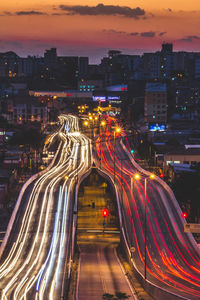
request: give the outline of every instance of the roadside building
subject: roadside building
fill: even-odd
[[[36,98],[28,96],[22,97],[18,96],[13,99],[13,121],[15,124],[30,123],[34,122],[45,123],[47,122],[48,116],[47,106],[40,103],[39,102]]]
[[[170,182],[173,182],[181,176],[181,175],[186,174],[193,174],[197,172],[195,169],[192,169],[190,164],[184,164],[174,163],[170,163],[168,166],[167,171],[165,175],[167,175]]]
[[[167,166],[172,163],[181,164],[185,164],[194,165],[198,163],[200,163],[200,148],[188,148],[186,149],[178,150],[174,150],[165,154],[164,155],[164,162],[165,166]]]
[[[0,208],[3,208],[8,192],[9,185],[13,183],[13,181],[16,177],[16,173],[9,169],[1,168],[0,169]]]
[[[167,89],[166,84],[156,82],[153,83],[147,83],[146,86],[145,92],[144,113],[145,121],[149,126],[151,125],[158,124],[165,125],[167,122]]]

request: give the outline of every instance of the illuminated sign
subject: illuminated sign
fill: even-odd
[[[152,131],[165,131],[166,129],[166,125],[165,124],[161,124],[155,123],[157,124],[150,124],[149,126],[149,130]]]
[[[120,100],[120,96],[108,96],[108,101],[113,100]]]
[[[109,91],[116,91],[114,92],[119,91],[117,92],[127,91],[127,85],[125,84],[118,84],[120,85],[116,85],[110,86],[106,88],[108,92]]]
[[[93,101],[98,101],[105,102],[106,101],[106,97],[104,96],[93,96]]]

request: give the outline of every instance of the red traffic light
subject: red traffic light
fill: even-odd
[[[164,174],[162,172],[160,175],[160,178],[164,178]]]
[[[182,215],[183,218],[187,218],[188,216],[189,215],[185,212],[183,212]]]
[[[104,217],[108,217],[109,216],[109,212],[108,209],[103,209],[102,212],[102,216]]]

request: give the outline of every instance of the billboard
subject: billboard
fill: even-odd
[[[105,89],[108,91],[119,92],[126,92],[128,87],[127,84],[121,84],[117,85],[109,86]]]
[[[106,101],[106,96],[93,96],[93,101],[97,101],[104,102]]]
[[[166,124],[163,124],[158,123],[154,124],[149,124],[149,130],[152,131],[165,131],[166,129]]]
[[[120,96],[109,96],[107,97],[108,101],[116,100],[120,100]]]

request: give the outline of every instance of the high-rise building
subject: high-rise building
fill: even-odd
[[[56,48],[51,48],[50,50],[46,50],[44,54],[44,62],[45,66],[52,68],[55,68],[57,64],[57,52]]]
[[[145,94],[144,111],[145,121],[148,123],[157,123],[166,124],[167,120],[167,89],[166,84],[160,83],[156,82],[158,83],[147,83],[146,85]]]
[[[88,67],[89,61],[88,57],[79,57],[79,77],[84,77],[88,75]]]
[[[162,44],[162,48],[161,52],[164,53],[168,53],[172,54],[173,50],[173,44],[169,43],[164,43]]]

